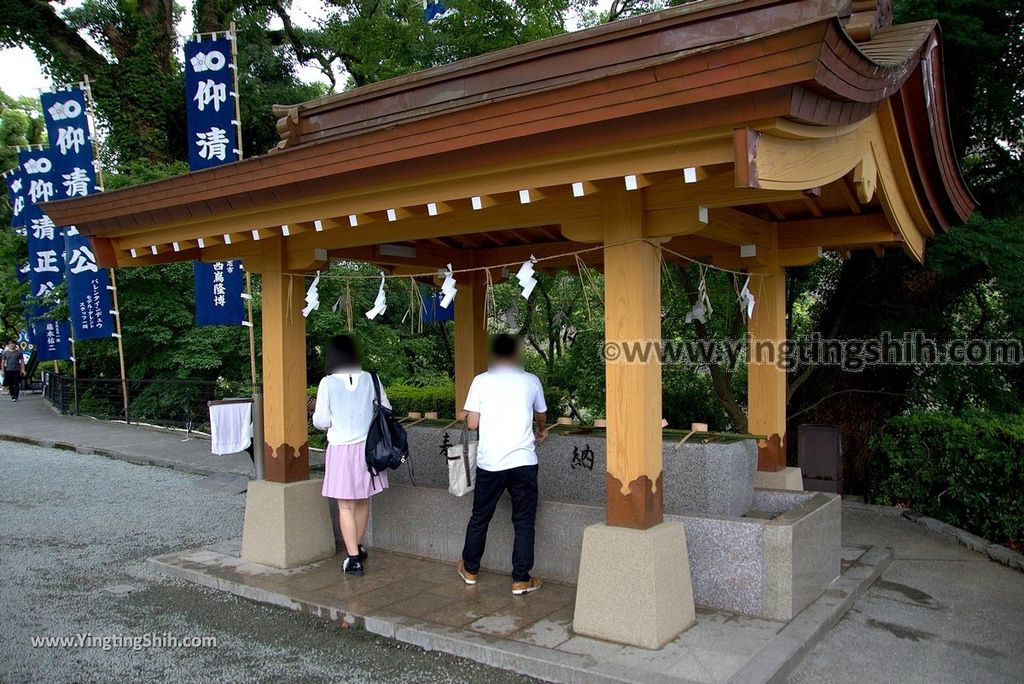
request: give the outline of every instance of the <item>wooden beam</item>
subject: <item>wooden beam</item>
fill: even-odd
[[[482,271],[457,274],[457,286],[458,292],[454,305],[455,368],[456,414],[461,416],[473,377],[487,370],[487,356],[488,334],[486,323],[486,301],[485,297],[486,283]]]
[[[891,227],[886,217],[882,212],[857,216],[848,216],[780,222],[778,224],[778,243],[780,249],[790,249],[819,246],[828,249],[840,247],[868,246],[879,243],[897,242],[901,238]]]
[[[661,366],[656,356],[641,362],[628,363],[620,356],[617,362],[609,358],[606,368],[607,466],[607,524],[647,530],[663,521]],[[607,342],[620,346],[660,339],[660,256],[658,248],[644,240],[643,194],[619,188],[602,194],[606,199],[606,227],[604,255],[605,279],[605,325]]]
[[[732,161],[731,145],[724,131],[703,132],[573,154],[558,154],[526,164],[520,163],[503,165],[489,169],[437,174],[414,184],[407,181],[369,188],[345,189],[317,198],[306,197],[283,201],[270,205],[223,212],[217,216],[166,222],[124,237],[124,248],[221,234],[238,230],[238,225],[259,228],[384,211],[388,208],[425,207],[426,203],[468,200],[472,197],[513,193],[525,188],[569,187],[576,181],[617,178],[619,185],[626,174],[678,171],[685,166],[715,165]]]
[[[767,435],[767,439],[758,441],[758,470],[777,471],[786,467],[786,373],[779,362],[778,355],[782,341],[786,338],[786,285],[785,270],[781,265],[751,267],[751,288],[756,300],[754,311],[748,326],[750,340],[748,354],[748,429],[750,433]]]
[[[286,275],[280,237],[261,241],[263,249],[261,258],[246,266],[260,271],[262,286],[262,340],[264,415],[264,471],[267,481],[290,482],[308,479],[309,473],[306,398],[306,349],[305,319],[302,314],[305,290],[303,278]]]

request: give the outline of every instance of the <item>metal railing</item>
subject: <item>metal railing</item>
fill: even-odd
[[[209,432],[209,413],[207,402],[221,398],[217,381],[169,380],[127,380],[128,408],[126,416],[120,378],[75,378],[43,371],[43,396],[62,414],[91,416],[99,419],[151,424],[205,432]]]

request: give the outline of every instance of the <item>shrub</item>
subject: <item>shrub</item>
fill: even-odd
[[[1024,416],[977,411],[955,414],[920,411],[891,419],[880,434],[872,438],[871,492],[874,503],[905,506],[997,542],[1007,543],[1024,537]]]
[[[386,391],[396,416],[404,417],[411,411],[425,412],[430,411],[437,411],[441,418],[454,418],[456,414],[455,409],[455,392],[453,384],[447,385],[419,387],[404,385],[394,385],[386,386]],[[311,398],[316,396],[317,387],[309,387],[307,393]]]

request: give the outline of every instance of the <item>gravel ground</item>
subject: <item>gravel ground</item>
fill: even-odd
[[[155,574],[143,566],[147,557],[236,537],[242,524],[245,497],[210,492],[196,485],[199,477],[153,467],[137,466],[104,458],[7,442],[0,444],[0,677],[3,682],[304,681],[363,682],[523,682],[530,680],[442,654],[432,653],[355,630],[341,630],[336,624],[251,602]],[[31,637],[46,636],[138,637],[153,633],[216,638],[216,646],[201,648],[33,648]]]

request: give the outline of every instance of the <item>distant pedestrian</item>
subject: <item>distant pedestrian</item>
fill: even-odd
[[[474,378],[465,403],[467,428],[479,430],[473,509],[467,528],[464,547],[458,573],[466,584],[475,584],[484,552],[489,524],[501,497],[506,490],[511,497],[514,540],[512,559],[512,593],[519,596],[540,589],[543,581],[530,575],[534,562],[534,542],[536,511],[538,500],[538,461],[534,445],[547,437],[546,418],[547,408],[540,379],[521,367],[519,340],[503,333],[492,341],[492,363],[488,371]]]
[[[326,354],[326,375],[319,384],[312,420],[315,427],[327,431],[328,444],[322,496],[338,500],[339,521],[347,555],[342,564],[342,572],[362,576],[367,553],[361,543],[366,533],[369,514],[369,498],[388,487],[388,476],[382,472],[372,477],[366,465],[365,444],[374,413],[375,390],[372,375],[362,370],[358,352],[350,336],[336,336],[330,341]],[[382,385],[380,392],[382,406],[391,407]]]
[[[2,353],[2,361],[4,373],[3,382],[8,389],[13,402],[18,401],[24,368],[24,357],[15,340],[11,340]]]

